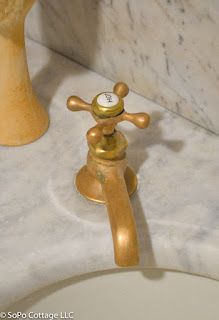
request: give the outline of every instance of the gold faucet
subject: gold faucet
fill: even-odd
[[[127,166],[126,153],[125,153],[128,143],[124,135],[115,128],[118,123],[126,120],[131,122],[139,128],[147,128],[150,119],[148,114],[144,113],[139,113],[131,114],[125,111],[123,98],[128,94],[129,90],[128,86],[124,83],[120,82],[115,85],[112,92],[104,92],[97,95],[93,100],[91,104],[85,102],[78,97],[74,96],[69,97],[67,101],[67,106],[70,111],[89,111],[96,121],[98,123],[87,132],[87,138],[89,149],[87,160],[87,164],[79,171],[76,177],[76,186],[79,192],[88,199],[101,203],[105,203],[107,207],[111,228],[114,246],[115,261],[118,266],[125,267],[137,265],[139,262],[139,258],[137,234],[135,222],[129,196],[134,193],[137,187],[137,177],[130,167]]]

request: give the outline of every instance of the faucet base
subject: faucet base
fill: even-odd
[[[81,168],[76,177],[75,183],[78,191],[85,197],[90,200],[99,203],[105,203],[104,194],[103,196],[101,183],[90,173],[86,165]],[[124,176],[129,196],[130,196],[136,191],[137,187],[137,178],[135,174],[131,168],[127,167],[125,171]]]

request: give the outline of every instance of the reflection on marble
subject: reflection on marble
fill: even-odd
[[[28,36],[88,67],[115,81],[119,79],[127,81],[132,89],[138,93],[214,132],[219,133],[219,113],[218,109],[219,101],[219,39],[218,35],[219,25],[219,2],[215,0],[164,0],[147,1],[80,0],[49,0],[45,1],[40,0],[29,16],[28,31]]]
[[[97,270],[115,268],[111,235],[105,206],[94,204],[84,199],[77,193],[73,184],[73,179],[76,172],[85,162],[87,151],[85,136],[87,129],[95,123],[85,112],[70,113],[65,106],[65,101],[70,94],[77,94],[89,101],[99,91],[112,89],[113,83],[99,75],[82,67],[34,42],[28,41],[27,46],[33,85],[44,105],[48,105],[51,118],[51,127],[43,138],[32,144],[18,148],[0,148],[1,157],[0,166],[0,232],[1,236],[0,247],[0,308],[38,289],[62,279]],[[138,105],[138,111],[145,110],[152,115],[151,127],[143,132],[125,123],[121,125],[130,143],[128,154],[129,164],[138,172],[139,182],[138,192],[132,197],[132,203],[135,214],[140,243],[141,259],[141,267],[155,267],[173,269],[195,273],[219,279],[219,202],[218,198],[219,142],[218,137],[132,92],[126,100],[127,111],[134,112]]]

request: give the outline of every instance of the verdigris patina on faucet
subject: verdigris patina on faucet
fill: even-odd
[[[113,92],[106,92],[98,94],[93,100],[91,104],[87,103],[75,96],[68,97],[67,106],[72,111],[78,111],[82,110],[89,111],[97,122],[96,126],[90,129],[87,133],[87,138],[89,149],[87,163],[78,173],[76,177],[76,185],[78,190],[81,194],[89,199],[97,202],[106,203],[110,222],[114,246],[115,260],[117,265],[124,267],[137,265],[139,262],[139,255],[137,235],[135,222],[129,196],[136,190],[137,184],[137,177],[130,167],[127,166],[126,155],[127,141],[123,134],[115,129],[116,125],[120,122],[125,121],[129,121],[139,128],[146,128],[149,124],[149,115],[145,113],[130,114],[125,111],[123,98],[128,94],[129,90],[125,83],[119,82],[114,87]]]

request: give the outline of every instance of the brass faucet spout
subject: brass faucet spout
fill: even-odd
[[[87,166],[83,167],[77,176],[76,183],[78,190],[88,198],[101,202],[105,202],[108,212],[114,247],[115,262],[118,266],[125,267],[137,265],[139,261],[138,246],[137,234],[134,216],[129,197],[135,190],[137,185],[137,180],[135,175],[131,169],[127,165],[125,157],[117,160],[109,160],[101,159],[89,152],[87,162]]]
[[[137,235],[135,222],[131,205],[124,177],[124,172],[119,169],[115,167],[111,167],[105,179],[101,184],[104,197],[108,212],[113,240],[114,248],[115,261],[118,266],[125,267],[131,266],[138,265],[139,261]]]

